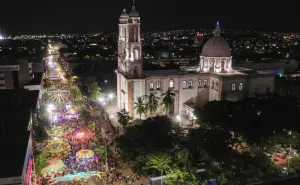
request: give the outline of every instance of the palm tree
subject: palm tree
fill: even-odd
[[[170,165],[172,161],[170,156],[166,154],[156,154],[148,156],[148,161],[147,159],[146,165],[148,168],[155,169],[159,171],[160,171],[161,175],[162,176],[164,172],[170,169]],[[161,180],[161,185],[162,185],[162,178]]]
[[[151,115],[156,112],[159,106],[159,97],[156,97],[154,93],[150,93],[150,95],[148,96],[146,96],[148,100],[148,102],[146,104],[146,110],[150,112],[150,116]]]
[[[170,111],[170,107],[174,104],[175,100],[175,91],[174,91],[170,89],[166,91],[167,92],[163,94],[164,98],[163,96],[162,104],[164,104],[164,108],[166,112],[166,115],[168,115]]]
[[[144,115],[145,113],[145,105],[143,101],[144,101],[144,98],[142,97],[138,97],[137,100],[138,101],[133,104],[135,105],[134,108],[136,111],[136,113],[140,115],[140,120],[143,113]]]

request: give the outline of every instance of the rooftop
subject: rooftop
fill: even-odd
[[[22,89],[16,89],[18,90],[12,89],[6,89],[4,90],[0,90],[0,111],[1,113],[18,111],[22,111],[26,110],[27,111],[31,111],[31,109],[35,109],[36,104],[37,102],[39,91],[30,91]]]
[[[14,112],[1,112],[0,115],[1,122],[0,125],[0,145],[1,149],[0,168],[0,178],[21,176],[24,164],[25,157],[29,139],[30,133],[27,129],[30,117],[30,111],[16,111]]]
[[[180,69],[164,70],[154,70],[144,71],[144,73],[146,77],[157,76],[167,76],[165,75],[172,76],[184,75],[199,74],[211,74],[224,77],[237,76],[245,76],[266,75],[270,75],[270,74],[266,72],[253,70],[249,69],[241,68],[235,68],[233,72],[226,73],[208,72],[197,72],[197,66],[191,66],[189,67],[184,67]]]
[[[41,85],[43,76],[43,73],[33,73],[34,77],[31,81],[26,84],[26,86],[31,85]]]
[[[0,90],[0,121],[1,119],[0,128],[0,145],[1,151],[0,164],[0,178],[7,177],[11,177],[20,176],[22,173],[27,148],[30,135],[30,133],[28,130],[28,125],[30,121],[31,115],[32,110],[36,108],[38,97],[39,91],[15,90]]]

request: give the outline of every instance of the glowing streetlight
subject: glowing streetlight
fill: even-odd
[[[115,117],[114,116],[112,113],[110,116],[111,119]]]
[[[180,126],[180,123],[181,119],[180,115],[177,115],[176,118],[178,122],[178,126]]]
[[[115,94],[112,93],[108,94],[108,97],[111,99],[115,98],[114,97],[114,95]]]
[[[48,104],[47,109],[48,112],[53,112],[51,111],[55,110],[55,105],[53,104]]]
[[[180,115],[177,115],[176,118],[178,122],[182,119],[181,118]]]
[[[102,97],[99,97],[98,100],[101,104],[102,103],[106,100]]]
[[[57,108],[53,105],[55,104],[48,104],[47,108],[47,112],[50,114],[51,124],[53,121],[53,111]]]
[[[108,83],[108,81],[106,80],[103,82]]]

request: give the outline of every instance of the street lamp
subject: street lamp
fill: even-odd
[[[176,118],[178,122],[178,126],[180,126],[180,123],[181,119],[180,115],[177,115]]]
[[[101,104],[102,103],[106,100],[102,97],[99,97],[98,100]]]
[[[114,94],[112,93],[111,93],[107,96],[111,99],[115,98],[114,97]]]

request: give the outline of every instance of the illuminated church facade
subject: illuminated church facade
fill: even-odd
[[[163,94],[169,89],[176,91],[175,102],[170,112],[173,114],[186,116],[190,119],[194,117],[193,113],[196,105],[203,105],[214,100],[230,100],[234,101],[245,98],[272,91],[274,82],[274,76],[264,72],[247,69],[236,69],[232,68],[232,59],[230,46],[227,42],[221,35],[221,30],[218,22],[214,32],[214,36],[204,44],[200,59],[198,66],[183,67],[177,70],[159,70],[143,71],[142,47],[140,31],[141,21],[139,14],[133,6],[129,15],[124,8],[119,20],[118,57],[118,69],[116,70],[117,78],[117,106],[118,110],[125,109],[134,117],[139,117],[134,108],[134,103],[139,97],[153,93],[162,100]],[[162,105],[156,114],[164,113]]]

